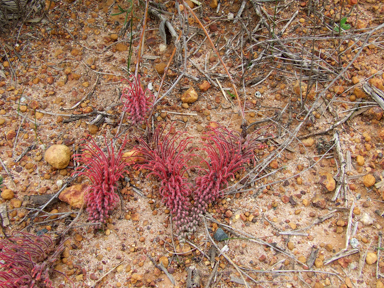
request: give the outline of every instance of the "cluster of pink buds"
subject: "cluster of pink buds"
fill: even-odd
[[[154,134],[149,141],[142,138],[138,138],[137,155],[141,155],[143,162],[136,165],[137,169],[145,169],[150,171],[149,176],[155,176],[160,182],[160,187],[159,192],[161,196],[162,200],[173,215],[173,219],[177,228],[177,232],[182,233],[182,231],[187,230],[192,223],[188,220],[191,205],[189,199],[191,192],[190,187],[185,176],[186,171],[189,170],[188,162],[194,154],[185,152],[190,142],[189,138],[185,139],[181,139],[182,133],[174,134],[164,132],[164,128],[157,128]]]
[[[116,154],[112,139],[109,145],[105,137],[106,153],[97,145],[93,138],[89,137],[83,145],[83,150],[81,154],[74,155],[75,160],[76,160],[82,164],[82,166],[78,167],[75,172],[80,176],[82,175],[86,177],[90,180],[91,184],[88,188],[85,199],[87,206],[87,211],[89,214],[89,220],[95,222],[104,223],[108,217],[108,213],[114,209],[119,200],[119,196],[116,192],[117,184],[118,180],[123,176],[129,163],[123,159],[123,150],[128,142],[125,138],[117,153]]]
[[[29,233],[19,232],[14,232],[10,237],[0,239],[0,287],[7,288],[30,287],[53,287],[50,275],[54,271],[53,266],[64,247],[62,243],[57,248],[49,236],[37,236]]]
[[[132,76],[133,78],[132,82],[125,80],[123,81],[128,81],[129,85],[128,87],[124,87],[122,91],[121,100],[123,104],[123,111],[128,113],[128,118],[134,125],[138,124],[142,124],[146,119],[148,113],[152,107],[153,103],[152,103],[154,96],[149,91],[149,89],[143,90],[140,81],[140,77],[136,77]],[[148,94],[148,96],[145,95]]]
[[[208,160],[202,158],[202,165],[208,168],[199,168],[201,175],[196,178],[196,188],[193,195],[195,203],[193,210],[193,214],[197,215],[205,213],[207,206],[222,196],[220,191],[228,185],[228,181],[235,178],[235,174],[240,171],[245,169],[244,164],[249,163],[254,157],[254,150],[259,147],[260,143],[255,138],[253,139],[249,136],[245,139],[238,134],[230,131],[222,126],[215,128],[211,128],[204,136],[201,150],[205,151],[208,157]]]

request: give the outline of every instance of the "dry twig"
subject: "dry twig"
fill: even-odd
[[[97,74],[97,78],[90,92],[88,93],[79,101],[73,106],[69,108],[63,108],[63,110],[70,110],[74,109],[80,105],[80,104],[94,93],[96,87],[99,80],[100,74]]]
[[[377,255],[378,261],[377,259],[376,268],[376,278],[378,279],[383,276],[380,272],[379,267],[379,263],[381,263],[380,258],[380,252],[382,249],[381,245],[382,239],[382,232],[379,232],[378,235],[378,240]]]
[[[246,124],[245,116],[243,108],[241,104],[240,98],[237,91],[236,86],[233,79],[228,70],[225,64],[212,41],[207,31],[204,26],[196,15],[193,11],[185,1],[183,1],[184,5],[187,9],[193,16],[199,24],[201,28],[202,28],[210,43],[212,48],[218,57],[226,72],[231,82],[236,96],[243,121],[242,125],[243,124],[247,125]]]
[[[248,288],[250,287],[245,279],[243,273],[245,273],[241,270],[239,268],[225,253],[221,251],[221,255],[223,255],[226,260],[234,266],[234,267],[240,275],[243,281],[244,281],[244,285]],[[211,242],[216,248],[216,249],[220,251],[219,247],[217,245],[211,237],[209,232],[208,229],[206,221],[204,216],[202,216],[202,217],[206,231],[206,233],[208,237]],[[250,279],[252,279],[251,276]]]
[[[334,196],[332,197],[332,201],[336,200],[339,194],[340,190],[343,192],[343,196],[345,199],[346,195],[346,173],[345,171],[346,163],[341,146],[339,137],[339,132],[335,130],[334,134],[334,138],[336,149],[337,154],[338,156],[340,168],[339,177],[339,182],[335,190]],[[348,242],[346,245],[348,246]]]
[[[353,249],[356,250],[358,250],[356,251],[360,252],[360,254],[359,269],[358,278],[360,278],[365,264],[366,262],[366,258],[368,251],[369,250],[373,240],[371,240],[369,245],[368,245],[366,250],[364,251],[366,252],[360,251],[357,249]]]
[[[359,249],[355,249],[347,250],[343,249],[332,257],[324,261],[324,265],[327,265],[334,261],[347,256],[352,255],[359,252]]]

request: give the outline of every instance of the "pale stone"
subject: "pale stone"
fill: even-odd
[[[67,146],[63,145],[52,145],[45,153],[44,158],[46,162],[47,162],[53,167],[57,169],[63,169],[67,167],[70,161],[71,153],[70,155],[70,150]]]
[[[360,221],[362,223],[367,226],[372,225],[374,223],[374,219],[367,213],[364,213],[361,218]]]
[[[167,48],[168,47],[164,44],[160,44],[159,46],[159,50],[160,52],[164,52]]]
[[[84,184],[79,184],[71,186],[65,189],[60,193],[59,198],[62,201],[68,203],[71,207],[79,209],[83,206],[85,202],[84,199],[88,186],[87,184],[83,183]]]
[[[313,146],[313,145],[315,142],[316,141],[312,138],[309,138],[302,140],[302,142],[305,147],[309,147]]]
[[[370,174],[368,174],[364,176],[363,179],[363,183],[366,187],[370,187],[374,185],[376,181],[374,176]]]
[[[169,262],[168,258],[166,256],[162,256],[161,258],[160,256],[159,263],[162,263],[165,268],[168,268]]]
[[[190,88],[182,94],[181,99],[182,102],[185,103],[193,103],[197,101],[198,99],[198,95],[194,88],[192,87]]]
[[[377,253],[372,252],[368,252],[370,253],[367,253],[366,259],[366,263],[370,265],[376,263],[376,262],[378,259],[377,255],[375,254]]]
[[[5,200],[12,200],[10,199],[14,198],[14,192],[12,190],[8,189],[4,189],[1,193],[1,197]]]

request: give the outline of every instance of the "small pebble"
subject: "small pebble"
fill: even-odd
[[[343,227],[338,226],[336,229],[336,233],[341,234],[345,231],[344,230]]]
[[[370,187],[374,185],[376,181],[374,176],[372,174],[368,174],[363,177],[363,183],[365,186],[366,187]]]
[[[356,247],[357,249],[359,245],[359,241],[355,238],[352,238],[350,241],[350,243],[351,247],[355,249]]]
[[[361,221],[364,225],[368,226],[373,224],[374,223],[374,219],[367,213],[364,213],[360,220],[360,223]]]
[[[166,63],[159,63],[155,65],[155,68],[158,74],[159,73],[160,75],[164,74],[165,69],[167,65]]]
[[[80,234],[76,234],[75,236],[75,240],[79,242],[80,242],[84,239],[83,238]]]
[[[359,154],[356,158],[356,161],[358,165],[363,166],[365,162],[364,157],[360,155]]]
[[[318,268],[321,268],[323,266],[323,262],[320,258],[316,258],[315,262],[315,266]]]
[[[307,259],[306,261],[306,257],[302,256],[301,255],[298,259],[300,262],[305,263],[306,263]]]
[[[228,237],[228,235],[222,230],[224,229],[218,228],[215,233],[214,235],[214,239],[217,241],[222,241],[227,239]]]
[[[14,192],[12,190],[8,189],[4,189],[1,193],[1,197],[5,200],[12,200],[10,199],[14,198]]]
[[[366,259],[366,263],[370,265],[376,263],[376,262],[378,258],[376,254],[377,253],[372,252],[368,252],[370,253],[367,253]]]
[[[10,200],[12,206],[15,208],[20,208],[22,204],[22,201],[19,199],[13,198],[12,200],[11,198],[11,202]]]
[[[162,263],[165,268],[168,268],[169,262],[168,258],[165,256],[161,256],[159,260],[159,263]]]
[[[289,226],[290,226],[292,230],[294,230],[298,227],[297,226],[296,224],[291,222],[290,224],[289,222]]]
[[[124,265],[119,265],[116,269],[117,272],[122,272],[124,269]]]

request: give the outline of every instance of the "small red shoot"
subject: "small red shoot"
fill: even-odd
[[[89,214],[89,221],[96,222],[105,223],[108,216],[108,213],[114,209],[119,200],[118,194],[116,194],[117,184],[119,180],[127,170],[126,169],[129,164],[123,157],[123,151],[127,143],[127,139],[125,137],[119,150],[115,153],[114,143],[111,139],[110,145],[105,137],[106,152],[98,146],[98,145],[90,135],[89,138],[83,145],[83,150],[81,154],[74,155],[75,160],[76,160],[82,164],[82,166],[78,167],[75,172],[80,176],[82,175],[86,177],[90,180],[91,184],[88,188],[85,200],[87,205],[87,210]]]
[[[35,287],[53,287],[50,277],[54,271],[53,265],[63,250],[64,246],[55,247],[54,243],[49,236],[38,236],[28,233],[20,232],[16,232],[9,237],[0,239],[0,287],[6,288]]]
[[[130,86],[124,87],[122,92],[121,99],[123,106],[123,111],[128,113],[128,117],[130,121],[131,121],[133,125],[142,124],[146,120],[147,114],[150,110],[152,108],[154,96],[149,92],[147,97],[146,94],[150,89],[143,90],[143,89],[140,83],[140,77],[131,76],[133,77],[132,83],[127,80]]]
[[[238,133],[232,132],[220,125],[216,128],[211,128],[203,137],[204,142],[202,142],[203,146],[201,149],[207,153],[208,160],[202,159],[202,163],[208,168],[200,168],[200,175],[196,179],[196,183],[197,187],[194,191],[195,209],[194,214],[199,214],[205,212],[209,204],[217,200],[218,198],[223,196],[220,192],[228,183],[229,179],[234,179],[237,172],[245,169],[243,164],[250,162],[254,157],[254,151],[257,147],[258,143],[257,139],[251,139],[252,135],[248,135],[246,139],[242,138]]]
[[[171,132],[165,133],[163,128],[157,128],[150,141],[147,141],[142,138],[137,139],[139,145],[135,148],[144,162],[134,166],[139,169],[146,169],[150,171],[148,177],[152,175],[156,177],[160,182],[159,192],[165,205],[174,215],[173,219],[179,233],[186,229],[192,224],[188,219],[190,208],[190,202],[188,197],[191,193],[190,185],[187,183],[186,172],[189,168],[187,163],[194,154],[186,153],[187,148],[190,143],[189,138],[181,139],[182,133],[172,135]],[[173,131],[171,126],[170,131]]]

